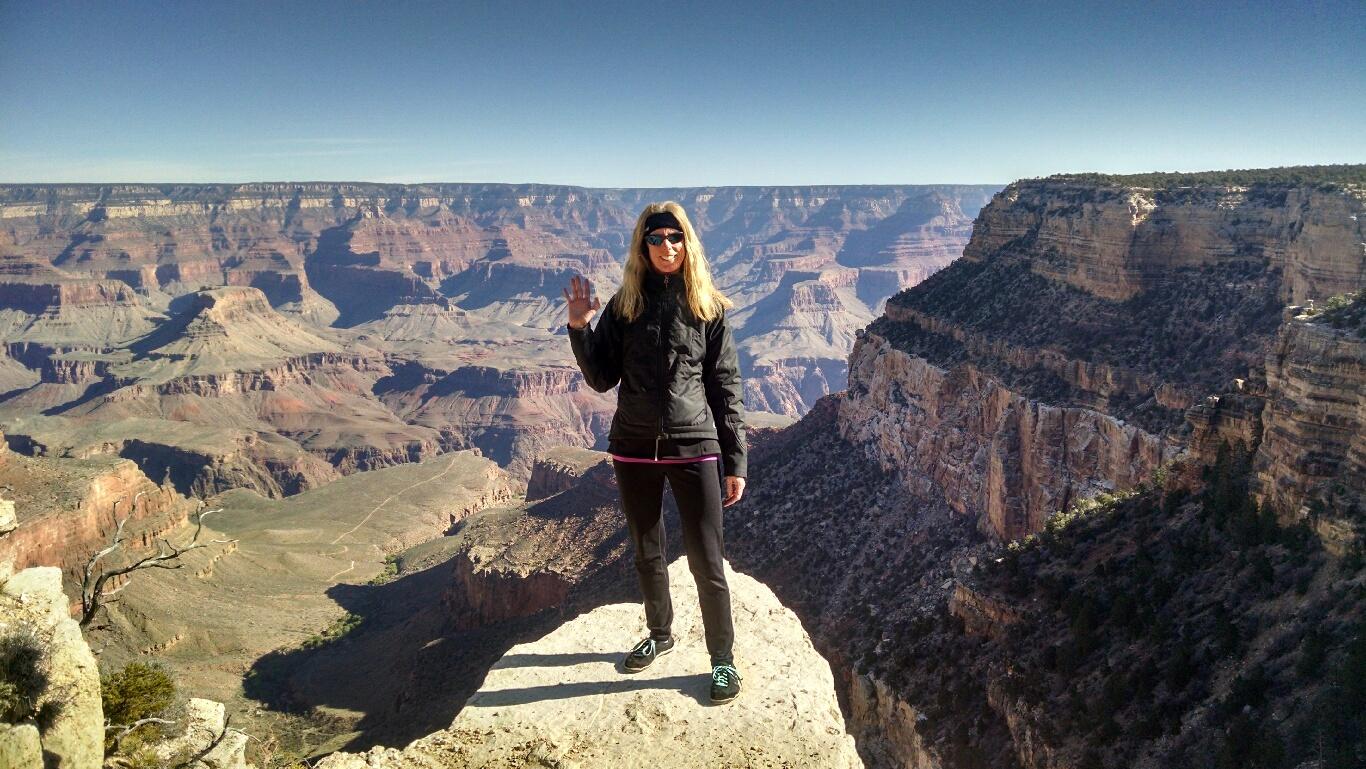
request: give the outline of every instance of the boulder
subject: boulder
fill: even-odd
[[[242,732],[228,727],[225,712],[225,707],[222,703],[200,698],[191,698],[185,707],[185,732],[174,738],[166,741],[156,747],[157,756],[169,765],[178,765],[193,757],[199,757],[187,765],[187,769],[251,769],[245,758],[248,736]]]
[[[32,724],[12,725],[0,724],[0,766],[9,769],[43,769],[42,745],[37,727]]]

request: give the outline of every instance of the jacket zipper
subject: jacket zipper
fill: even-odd
[[[669,343],[668,330],[665,326],[668,304],[670,300],[669,289],[670,275],[664,274],[664,281],[663,296],[660,307],[660,376],[658,383],[661,388],[660,397],[659,426],[655,442],[654,460],[659,461],[659,445],[664,436],[663,428],[667,407],[667,359]]]

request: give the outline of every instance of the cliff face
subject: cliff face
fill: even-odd
[[[1353,518],[1366,504],[1366,339],[1357,328],[1336,329],[1321,318],[1302,315],[1290,319],[1282,328],[1266,364],[1266,402],[1262,414],[1263,429],[1255,461],[1261,502],[1293,520],[1312,513],[1315,525],[1332,525],[1326,518],[1328,511],[1339,511],[1338,518]],[[1327,530],[1324,537],[1341,553],[1355,536],[1351,531]]]
[[[1236,187],[1216,186],[1151,189],[1045,180],[1016,183],[984,209],[975,226],[972,242],[963,255],[972,261],[1017,254],[1032,257],[1034,272],[1107,299],[1122,301],[1168,282],[1176,269],[1200,267],[1234,260],[1261,262],[1283,274],[1278,297],[1286,304],[1358,290],[1362,280],[1360,245],[1366,237],[1361,196],[1303,186]]]
[[[511,619],[532,615],[539,611],[560,605],[566,597],[571,586],[563,576],[547,571],[535,571],[523,574],[514,569],[491,566],[472,560],[470,553],[459,553],[453,560],[453,582],[445,605],[456,630],[471,630]]]
[[[993,588],[973,587],[973,565],[999,559],[1001,544],[1030,536],[1049,543],[1048,521],[1060,511],[1088,509],[1139,487],[1201,489],[1209,467],[1247,457],[1252,493],[1280,514],[1289,546],[1255,539],[1276,576],[1296,560],[1277,548],[1318,548],[1298,538],[1297,520],[1308,517],[1331,552],[1349,552],[1360,507],[1360,338],[1352,321],[1285,318],[1286,302],[1360,290],[1366,283],[1359,192],[1310,186],[1264,185],[1250,188],[1132,189],[1104,181],[1044,180],[1014,183],[982,211],[964,258],[896,297],[853,345],[847,393],[812,413],[751,461],[754,481],[727,534],[732,558],[771,584],[809,622],[816,645],[833,661],[864,758],[874,765],[1075,766],[1087,756],[1045,693],[1025,697],[1005,671],[1038,650],[1020,648],[1021,637],[1047,633],[1051,619]],[[1040,564],[1073,564],[1070,579],[1109,584],[1115,575],[1099,567],[1149,530],[1086,546],[1087,561],[1045,546]],[[1174,602],[1171,621],[1204,634],[1208,607],[1193,593]],[[1191,565],[1180,538],[1196,536],[1161,515],[1196,515],[1149,504],[1145,509],[1176,531],[1161,538],[1183,569]],[[1219,557],[1172,580],[1232,580],[1241,556]],[[1216,516],[1210,538],[1231,537],[1247,548],[1247,530]],[[974,667],[982,645],[1003,650],[998,666]],[[1208,733],[1196,728],[1181,737],[1187,751],[1208,743]],[[1040,588],[1060,603],[1075,582]],[[1331,582],[1337,565],[1309,560]],[[1292,602],[1277,604],[1289,623],[1300,609]],[[1197,707],[1198,691],[1178,707]],[[1119,734],[1133,726],[1117,714]]]
[[[564,446],[553,449],[538,457],[533,466],[525,498],[530,502],[538,501],[574,487],[577,483],[590,469],[603,461],[603,453]]]
[[[896,474],[915,497],[941,496],[956,511],[978,521],[979,527],[999,541],[1009,541],[1039,530],[1045,520],[1072,499],[1088,498],[1102,492],[1133,486],[1178,453],[1181,447],[1108,415],[1090,409],[1061,407],[1031,399],[1015,392],[965,362],[946,372],[921,358],[894,349],[887,341],[871,333],[863,335],[849,361],[853,378],[848,397],[840,403],[838,428],[842,437],[861,447],[888,472]]]
[[[73,584],[78,584],[87,558],[108,544],[116,526],[116,518],[129,517],[125,537],[131,551],[155,548],[155,539],[181,527],[193,512],[195,506],[172,487],[154,484],[132,461],[115,457],[98,457],[84,460],[30,457],[6,451],[0,457],[0,483],[8,487],[7,496],[14,500],[19,511],[18,528],[0,540],[0,560],[12,559],[16,567],[57,566]]]
[[[842,407],[844,434],[877,444],[873,452],[887,468],[901,470],[917,494],[944,493],[955,508],[982,518],[985,529],[1004,541],[1031,533],[1068,500],[1131,487],[1188,449],[1210,462],[1221,439],[1241,438],[1254,450],[1268,437],[1260,458],[1265,494],[1283,509],[1304,496],[1313,468],[1304,453],[1324,452],[1336,458],[1318,472],[1351,475],[1359,353],[1348,333],[1326,334],[1323,326],[1282,325],[1282,303],[1310,291],[1357,291],[1366,281],[1357,218],[1363,199],[1356,193],[1296,187],[1145,190],[1046,180],[1013,184],[984,209],[963,261],[894,299],[851,355],[850,401]],[[1216,424],[1210,421],[1210,395],[1227,401]],[[1292,441],[1304,447],[1296,457],[1285,448]]]

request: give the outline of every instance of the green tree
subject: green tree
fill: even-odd
[[[167,671],[159,665],[137,662],[132,662],[119,671],[102,678],[101,685],[101,694],[105,718],[111,726],[130,726],[144,719],[161,717],[175,700],[176,686]],[[106,753],[117,752],[119,739],[125,735],[111,734],[106,744]],[[154,724],[148,724],[138,730],[154,731]]]

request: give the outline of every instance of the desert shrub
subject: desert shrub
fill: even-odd
[[[18,624],[0,639],[0,722],[15,723],[35,717],[39,709],[38,702],[48,685],[48,678],[43,665],[43,642],[35,627],[25,624]]]
[[[348,612],[336,620],[319,634],[314,634],[301,643],[301,647],[305,649],[313,649],[322,647],[341,639],[360,626],[364,620],[363,616]]]
[[[367,583],[373,586],[381,586],[393,581],[397,578],[399,570],[399,556],[396,554],[389,554],[384,561],[383,570]]]
[[[119,741],[116,748],[106,745],[106,754],[117,756],[117,766],[121,769],[169,769],[180,764],[179,760],[165,761],[156,749],[163,736],[159,731],[148,725],[135,730]]]
[[[132,661],[121,670],[101,678],[101,696],[106,720],[112,725],[129,725],[141,719],[161,717],[175,701],[176,686],[167,671],[159,665]],[[138,752],[142,739],[161,733],[152,725],[146,725],[126,737],[121,744],[114,741],[112,732],[106,746],[107,753],[117,750],[122,754],[130,756]]]

